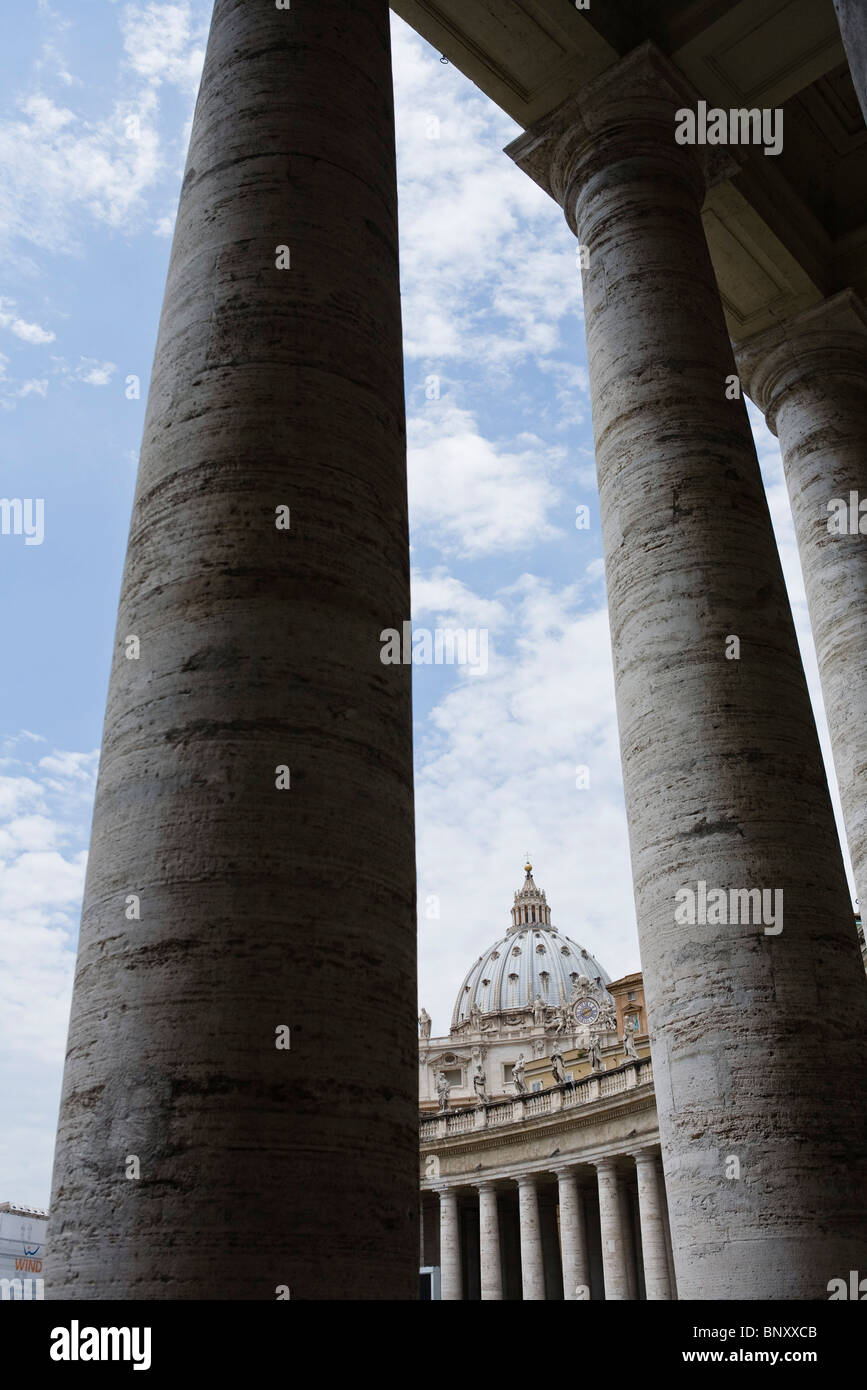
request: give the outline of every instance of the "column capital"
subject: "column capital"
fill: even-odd
[[[594,1160],[590,1160],[593,1165],[597,1170],[597,1172],[616,1172],[619,1158],[623,1155],[610,1155]]]
[[[862,379],[867,365],[867,306],[854,289],[848,288],[749,338],[733,343],[741,386],[766,416],[769,428],[776,434],[776,414],[783,396],[806,377],[813,379],[818,366],[824,379],[831,373],[848,373]]]
[[[539,1174],[534,1172],[532,1173],[526,1173],[515,1176],[513,1179],[518,1185],[520,1189],[521,1186],[536,1186]]]
[[[677,145],[674,136],[676,111],[695,106],[701,96],[684,75],[651,41],[646,41],[568,98],[542,120],[507,146],[505,151],[519,167],[563,207],[568,223],[576,236],[575,195],[578,185],[619,159],[633,160],[647,179],[659,179],[665,165],[679,177],[693,181],[697,200],[702,201],[707,186],[737,171],[739,164],[729,147]]]
[[[435,1192],[441,1198],[447,1195],[457,1195],[457,1185],[439,1184],[426,1190]]]
[[[629,1155],[633,1158],[636,1163],[658,1163],[662,1157],[659,1152],[651,1148],[638,1148],[629,1151]]]
[[[497,1181],[494,1179],[484,1179],[473,1181],[470,1185],[480,1192],[493,1190],[497,1191]]]

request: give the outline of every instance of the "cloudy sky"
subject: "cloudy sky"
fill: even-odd
[[[619,765],[576,245],[558,208],[501,153],[519,129],[399,20],[393,20],[415,624],[485,628],[489,634],[488,673],[420,665],[414,668],[419,885],[420,997],[442,1032],[466,968],[505,928],[528,851],[559,928],[585,946],[616,976],[640,968]],[[0,259],[6,272],[0,291],[0,495],[45,499],[45,541],[0,535],[0,613],[5,675],[0,695],[0,1199],[46,1205],[90,817],[117,600],[149,374],[187,139],[211,6],[208,0],[142,3],[96,0],[72,7],[19,1],[0,54]],[[826,755],[829,746],[777,443],[753,413],[756,436]],[[575,529],[576,507],[589,507],[589,529]],[[128,399],[131,376],[141,378],[141,399]]]

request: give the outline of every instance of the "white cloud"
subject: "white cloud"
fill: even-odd
[[[562,346],[562,326],[581,312],[581,282],[575,259],[575,242],[558,207],[503,153],[503,147],[520,129],[455,71],[440,64],[435,53],[402,22],[392,20],[398,153],[401,265],[406,356],[468,368],[478,366],[507,375],[519,362],[540,362]]]
[[[443,567],[438,567],[429,576],[413,570],[412,577],[412,614],[415,621],[427,617],[435,626],[476,627],[496,630],[508,622],[508,611],[502,602],[481,597]]]
[[[20,101],[20,118],[0,120],[0,161],[4,168],[4,179],[0,187],[0,212],[8,236],[25,239],[51,252],[80,250],[80,215],[117,227],[128,225],[143,213],[144,195],[163,167],[155,125],[156,97],[147,90],[137,98],[122,98],[107,117],[95,122],[84,119],[39,92]],[[126,120],[133,115],[138,123],[138,138],[128,138]]]
[[[434,1017],[435,1030],[446,1031],[455,995],[470,963],[508,927],[512,892],[521,884],[523,856],[529,850],[537,867],[537,881],[546,888],[558,928],[597,955],[612,975],[626,973],[639,965],[620,771],[607,614],[603,606],[586,607],[589,591],[582,584],[558,588],[529,574],[496,598],[514,641],[502,643],[485,676],[459,683],[444,696],[418,731],[420,764],[416,778],[422,999]],[[578,765],[590,767],[590,788],[576,787]],[[426,917],[428,896],[439,898],[440,919]],[[427,677],[428,667],[414,669],[416,691]]]
[[[39,767],[45,771],[90,786],[93,780],[95,760],[98,756],[96,752],[87,753],[57,751],[39,760]]]
[[[82,358],[74,373],[77,379],[87,384],[98,387],[108,385],[113,374],[117,369],[116,364],[108,362],[100,362],[95,359]]]
[[[93,358],[82,356],[73,368],[63,357],[53,357],[54,371],[59,374],[65,383],[76,381],[96,387],[102,387],[109,384],[113,375],[117,370],[117,364]]]
[[[190,3],[127,4],[120,22],[128,65],[151,85],[172,84],[191,94],[197,90],[205,53],[206,26],[202,21],[202,11],[198,6],[195,13]]]
[[[527,550],[562,533],[548,519],[550,511],[561,501],[561,493],[551,476],[563,461],[562,450],[525,435],[519,451],[494,445],[479,433],[473,416],[445,399],[430,402],[426,414],[413,416],[408,421],[408,488],[414,536],[437,546],[445,553],[471,557],[511,550]]]
[[[0,1165],[7,1194],[17,1200],[47,1206],[49,1194],[50,1170],[74,969],[77,928],[86,864],[86,846],[98,753],[55,751],[38,762],[31,761],[37,745],[46,742],[42,736],[23,729],[19,735],[3,739],[0,781],[0,965],[0,1085],[7,1122],[0,1137]]]
[[[129,231],[142,230],[150,221],[146,197],[164,174],[176,177],[177,152],[182,144],[185,150],[190,128],[170,130],[164,143],[160,136],[160,87],[172,84],[186,96],[191,112],[203,60],[209,7],[200,3],[127,4],[118,15],[123,46],[118,76],[118,95],[104,116],[93,120],[74,107],[70,89],[82,85],[67,68],[53,40],[47,43],[36,66],[40,85],[18,99],[18,113],[0,120],[0,159],[5,173],[0,188],[0,222],[8,248],[23,240],[50,252],[81,254],[88,220]],[[59,80],[66,91],[61,104],[43,86],[50,80]],[[53,11],[47,14],[54,29],[61,23]],[[158,225],[158,234],[167,235],[164,217]],[[23,270],[28,264],[15,252]]]
[[[52,331],[43,329],[40,325],[24,320],[13,313],[14,301],[7,299],[0,298],[0,327],[5,327],[21,340],[34,345],[39,345],[54,341],[57,335]]]

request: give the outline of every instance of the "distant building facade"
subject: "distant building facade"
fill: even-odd
[[[43,1266],[48,1214],[46,1210],[6,1202],[0,1204],[0,1300],[36,1300],[44,1297]]]
[[[508,932],[474,963],[460,986],[447,1037],[430,1036],[430,1019],[422,1011],[419,1048],[422,1296],[426,1298],[499,1300],[669,1299],[676,1297],[641,973],[611,981],[599,961],[554,926],[545,893],[537,888],[528,862],[523,885],[515,895]]]

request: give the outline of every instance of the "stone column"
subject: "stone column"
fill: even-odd
[[[664,1228],[664,1221],[660,1189],[660,1175],[657,1156],[644,1149],[634,1154],[636,1166],[646,1297],[648,1301],[670,1300],[671,1296]]]
[[[565,1301],[583,1301],[589,1298],[590,1282],[590,1273],[583,1202],[575,1171],[568,1168],[556,1169],[558,1183],[560,1218],[560,1237]],[[580,1287],[582,1291],[580,1298],[577,1291]]]
[[[853,82],[865,121],[867,123],[867,8],[862,0],[834,0],[834,6],[837,16]]]
[[[626,1296],[630,1301],[638,1301],[638,1282],[635,1249],[632,1236],[632,1225],[630,1209],[630,1194],[627,1188],[625,1178],[621,1176],[617,1184],[624,1258],[624,1266],[626,1274],[627,1291]]]
[[[389,19],[387,0],[322,0],[295,7],[216,0],[177,220],[151,383],[122,589],[94,815],[51,1200],[48,1288],[53,1299],[254,1299],[351,1300],[416,1298],[418,1172],[411,667],[382,664],[380,633],[409,617],[404,417]]]
[[[463,1286],[459,1214],[457,1202],[457,1195],[454,1189],[444,1187],[435,1189],[438,1193],[440,1201],[440,1251],[441,1301],[461,1301],[463,1297]]]
[[[519,1193],[519,1210],[522,1288],[524,1300],[545,1301],[544,1269],[539,1216],[538,1197],[535,1175],[523,1175],[518,1179]]]
[[[609,1157],[596,1162],[599,1197],[603,1272],[606,1301],[630,1299],[629,1283],[619,1190],[619,1183],[615,1161]]]
[[[496,1187],[491,1183],[478,1184],[479,1197],[481,1296],[482,1301],[501,1301],[503,1296],[497,1196]]]
[[[420,1268],[425,1266],[425,1236],[424,1205],[423,1200],[419,1200],[419,1260]]]
[[[867,646],[867,308],[853,290],[847,290],[737,347],[738,366],[745,388],[766,415],[768,426],[779,438],[796,533],[844,817],[859,902],[867,905]]]
[[[851,906],[818,739],[745,405],[726,393],[736,369],[700,216],[705,184],[698,149],[675,144],[676,111],[697,99],[678,71],[650,44],[644,44],[510,146],[513,157],[561,202],[584,250],[584,307],[624,786],[648,1013],[654,1024],[653,1067],[679,1291],[682,1299],[823,1299],[832,1270],[856,1268],[867,1237],[867,1170],[861,1140],[867,1124],[867,990],[854,943]],[[738,1156],[744,1181],[727,1178],[727,1156]]]

